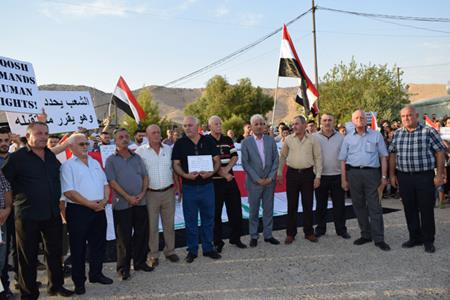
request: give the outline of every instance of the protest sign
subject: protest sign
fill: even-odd
[[[440,130],[440,134],[442,139],[445,140],[450,141],[450,127],[441,127]]]
[[[113,145],[100,145],[100,150],[102,162],[103,167],[107,166],[106,165],[106,161],[108,157],[114,153],[116,149],[116,145],[112,144]]]
[[[98,128],[98,123],[93,104],[89,92],[85,91],[41,91],[38,93],[40,101],[40,113],[44,109],[47,115],[47,124],[49,128],[49,134],[77,131],[79,128],[92,129]],[[26,131],[26,127],[31,123],[37,121],[37,114],[19,113],[6,113],[11,132],[24,136]]]
[[[14,112],[37,113],[40,107],[39,103],[38,90],[33,67],[31,63],[20,61],[5,57],[0,56],[0,110]]]

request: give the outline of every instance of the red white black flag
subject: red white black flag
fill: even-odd
[[[135,98],[122,76],[120,76],[116,87],[114,92],[112,96],[112,101],[122,110],[131,117],[135,119],[138,124],[145,118],[145,112]]]
[[[306,110],[312,112],[315,117],[318,114],[319,110],[317,106],[317,100],[319,96],[317,89],[306,74],[296,52],[294,45],[285,25],[283,25],[282,40],[280,53],[279,76],[282,77],[290,77],[299,78],[300,86],[296,96],[296,102],[305,107]]]

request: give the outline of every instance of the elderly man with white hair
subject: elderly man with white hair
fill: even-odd
[[[277,148],[274,138],[263,134],[264,130],[266,126],[264,117],[258,114],[254,114],[250,119],[251,127],[253,134],[244,139],[241,146],[242,160],[243,167],[246,172],[246,185],[248,192],[248,198],[250,210],[249,223],[249,231],[251,238],[250,243],[250,247],[256,247],[258,238],[259,210],[262,202],[263,212],[263,229],[264,241],[276,245],[280,242],[272,236],[274,196],[276,178],[279,160]]]

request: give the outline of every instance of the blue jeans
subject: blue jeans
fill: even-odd
[[[183,184],[182,188],[183,192],[183,211],[185,222],[186,235],[188,251],[196,256],[198,252],[198,214],[200,211],[200,221],[201,219],[200,233],[203,253],[209,252],[214,250],[213,243],[213,231],[215,207],[215,196],[213,183],[210,183],[202,185],[193,185]]]

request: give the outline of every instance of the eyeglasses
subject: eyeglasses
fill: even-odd
[[[82,142],[77,144],[81,147],[85,146],[89,146],[89,143],[87,142]]]

